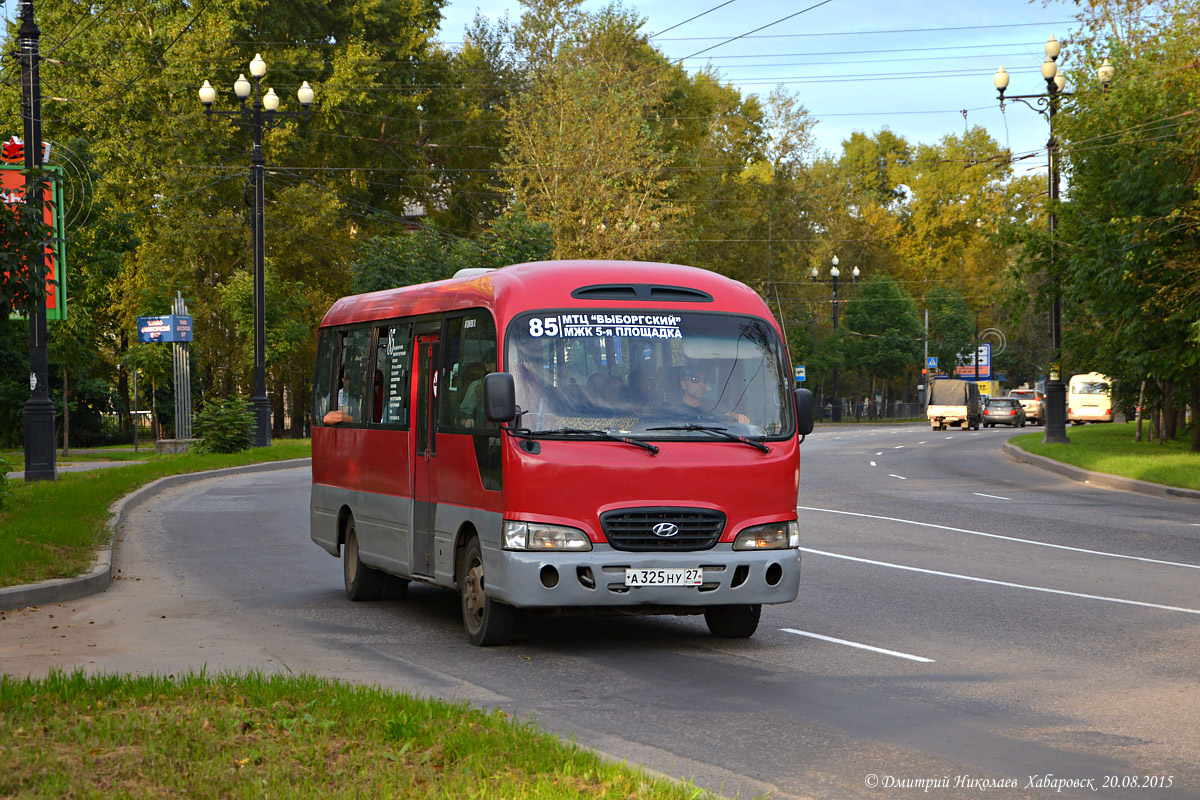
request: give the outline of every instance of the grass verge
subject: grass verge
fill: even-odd
[[[1170,486],[1200,490],[1200,453],[1192,452],[1187,436],[1163,443],[1144,441],[1140,443],[1134,441],[1136,424],[1131,422],[1067,427],[1070,444],[1043,444],[1041,432],[1023,434],[1007,439],[1010,443],[1028,452],[1092,471],[1116,475]],[[1149,425],[1144,427],[1144,436],[1148,437]]]
[[[79,673],[52,673],[43,679],[0,678],[0,796],[30,798],[174,797],[183,796],[245,798],[512,798],[516,800],[591,798],[678,800],[713,797],[702,790],[608,761],[501,713],[313,677],[238,675],[163,677],[88,676]]]
[[[267,448],[254,448],[234,454],[204,454],[188,453],[157,456],[149,462],[113,468],[59,474],[57,480],[29,483],[10,479],[4,510],[0,512],[0,587],[80,575],[92,566],[96,549],[108,543],[109,506],[125,495],[148,483],[165,476],[273,461],[309,457],[311,453],[311,440],[280,439]]]

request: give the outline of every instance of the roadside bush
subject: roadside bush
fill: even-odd
[[[244,400],[238,398],[210,399],[197,414],[194,428],[196,435],[200,440],[195,447],[198,451],[206,453],[233,453],[248,449],[251,443],[254,424],[253,414]]]

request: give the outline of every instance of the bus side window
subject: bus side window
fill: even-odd
[[[482,398],[483,376],[496,370],[496,338],[494,322],[487,312],[476,312],[466,317],[452,318],[447,321],[443,350],[444,356],[444,372],[441,423],[442,428],[454,430],[471,430],[497,427],[484,418]]]
[[[368,327],[345,332],[342,349],[341,367],[339,371],[339,379],[342,385],[339,394],[338,402],[345,423],[353,425],[366,423],[365,415],[368,397],[368,378],[367,367],[372,330]]]
[[[401,428],[406,427],[408,422],[409,372],[411,363],[409,342],[410,328],[409,324],[393,324],[378,327],[373,374],[372,399],[372,422],[379,425]]]
[[[313,401],[313,423],[322,426],[326,414],[333,409],[336,401],[335,356],[341,340],[340,332],[326,329],[321,331],[318,344],[314,378]]]

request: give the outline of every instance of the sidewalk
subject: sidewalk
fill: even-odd
[[[294,468],[311,464],[311,457],[169,476],[154,481],[116,501],[110,508],[110,518],[107,524],[110,532],[109,545],[98,552],[91,568],[86,574],[71,578],[52,579],[31,584],[0,587],[0,611],[74,600],[104,591],[112,582],[113,552],[122,526],[129,511],[161,490],[185,483],[217,477],[270,470]],[[94,462],[118,466],[140,462]]]
[[[90,470],[125,466],[146,463],[146,461],[94,461],[60,464],[56,468],[57,472],[76,472]],[[24,471],[6,473],[6,478],[13,480],[24,480]]]

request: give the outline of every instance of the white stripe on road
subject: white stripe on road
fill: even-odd
[[[1010,500],[1011,498],[987,494],[976,492],[974,492],[975,495],[988,498],[1006,500]]]
[[[911,660],[926,663],[934,663],[934,660],[926,658],[894,651],[818,634],[789,628],[781,628],[782,632],[808,637],[820,640],[844,645]]]
[[[797,510],[804,510],[846,515],[895,522],[1008,541],[1101,556],[1195,569],[1200,569],[1200,565],[1162,560],[1073,547],[1019,538],[904,519],[822,508],[797,506]]]
[[[875,461],[871,461],[870,464],[873,467],[877,466],[877,464]]]
[[[896,446],[892,449],[902,449],[905,447],[902,445],[898,446]]]
[[[907,480],[907,478],[906,477],[895,474],[890,474],[890,477],[899,478],[897,479],[903,480]]]
[[[1034,586],[920,568],[878,561],[805,548],[799,548],[802,552],[873,565],[937,576],[1007,587],[1093,600],[1199,615],[1200,609],[1191,609],[1089,594]]]

